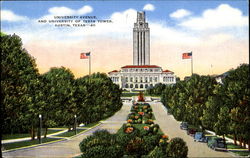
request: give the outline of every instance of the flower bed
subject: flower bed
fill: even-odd
[[[149,157],[147,158],[156,157],[181,157],[177,154],[171,154],[176,150],[170,149],[168,150],[169,143],[167,135],[164,135],[160,129],[158,124],[154,124],[154,122],[152,119],[153,114],[152,109],[149,104],[145,103],[137,104],[132,105],[131,112],[128,116],[127,122],[120,128],[116,134],[110,134],[107,130],[102,131],[98,131],[84,139],[80,144],[80,148],[83,154],[81,156],[82,158],[95,157],[108,157],[112,158],[121,157]],[[177,144],[178,147],[181,146]],[[182,155],[182,157],[187,157]]]
[[[166,149],[168,138],[160,129],[158,124],[155,124],[152,118],[153,118],[153,112],[151,106],[147,103],[135,103],[131,108],[131,113],[128,115],[127,119],[127,123],[123,124],[123,126],[118,130],[117,135],[123,138],[125,143],[124,147],[125,155],[138,156],[147,155],[155,149],[156,147],[163,152],[163,155],[166,154],[164,149]]]
[[[131,113],[128,115],[127,122],[133,124],[153,124],[153,118],[154,118],[151,106],[147,103],[138,103],[134,104],[131,108]]]

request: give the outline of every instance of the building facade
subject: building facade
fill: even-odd
[[[174,73],[168,70],[163,71],[161,67],[154,65],[144,65],[140,66],[134,65],[128,65],[123,67],[122,67],[120,71],[115,70],[111,72],[109,72],[109,75],[112,81],[116,84],[123,89],[130,90],[144,90],[150,87],[152,87],[159,83],[168,84],[173,84],[177,83],[175,78]]]
[[[108,75],[115,84],[119,85],[119,87],[123,89],[132,91],[133,90],[146,90],[146,89],[154,86],[159,83],[166,84],[176,84],[176,77],[172,71],[167,70],[163,70],[160,66],[154,65],[150,65],[150,30],[147,23],[145,19],[145,12],[137,12],[137,20],[134,24],[133,33],[133,65],[128,65],[121,67],[121,70],[115,70],[108,73]]]

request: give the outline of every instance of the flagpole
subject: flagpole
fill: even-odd
[[[91,54],[90,52],[89,61],[89,75],[91,75]]]
[[[191,77],[193,74],[193,54],[191,50]]]

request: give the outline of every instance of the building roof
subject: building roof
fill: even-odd
[[[169,70],[165,70],[162,72],[171,72],[171,73],[173,72]]]
[[[118,72],[118,70],[114,70],[110,72],[108,72],[108,74]]]
[[[162,68],[156,65],[127,65],[122,67],[123,68]]]

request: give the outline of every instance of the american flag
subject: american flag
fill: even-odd
[[[192,52],[188,53],[183,53],[182,55],[182,59],[190,59],[192,56]]]
[[[80,55],[80,59],[88,59],[90,55],[90,52],[86,53],[81,53]]]

